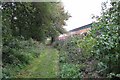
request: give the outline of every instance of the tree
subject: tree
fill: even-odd
[[[29,41],[29,38],[31,41],[31,38],[35,40],[34,41],[44,42],[44,40],[48,37],[52,37],[54,42],[54,39],[58,34],[63,33],[64,30],[62,26],[65,24],[65,20],[69,17],[68,13],[65,13],[61,3],[54,3],[48,2],[50,3],[40,2],[37,3],[33,2],[26,2],[28,3],[22,2],[2,2],[2,8],[1,6],[2,14],[2,42],[3,40],[2,56],[3,64],[6,65],[13,65],[26,64],[28,63],[30,58],[37,54],[31,51],[30,55],[26,54],[28,53],[24,50],[29,47],[29,48],[34,47],[35,49],[35,44]]]
[[[99,69],[100,74],[104,75],[102,76],[107,76],[107,77],[111,75],[111,74],[115,74],[116,75],[120,73],[119,67],[120,61],[120,48],[119,50],[120,44],[120,14],[119,16],[120,10],[120,2],[111,2],[111,7],[107,9],[104,2],[103,8],[102,17],[101,15],[98,19],[98,21],[95,26],[96,26],[95,29],[96,30],[95,33],[91,33],[94,34],[98,31],[100,32],[100,35],[97,37],[95,37],[97,41],[97,43],[98,44],[94,45],[94,51],[93,51],[96,56],[97,60],[99,60],[99,61],[98,65],[100,70]]]
[[[6,20],[7,17],[8,19],[9,20],[5,23],[9,22],[9,27],[12,31],[12,35],[16,37],[22,36],[26,39],[32,38],[39,41],[43,41],[48,37],[54,37],[58,35],[59,34],[64,32],[64,30],[62,26],[65,25],[65,20],[68,19],[69,16],[68,13],[65,13],[61,3],[49,3],[51,2],[47,3],[43,2],[39,3],[32,2],[28,3],[12,2],[10,3],[2,3],[3,8],[2,11],[4,15],[3,16],[3,22],[7,21]]]

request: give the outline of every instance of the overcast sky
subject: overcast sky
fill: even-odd
[[[91,23],[93,20],[91,18],[93,13],[95,15],[100,15],[101,9],[101,3],[106,1],[108,0],[61,0],[63,3],[65,10],[69,12],[72,17],[70,18],[68,18],[70,19],[66,21],[67,25],[68,26],[64,26],[64,27],[67,31],[81,26]]]

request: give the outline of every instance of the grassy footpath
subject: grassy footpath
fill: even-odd
[[[58,65],[59,58],[58,51],[49,47],[48,47],[44,50],[43,51],[40,55],[39,57],[32,61],[30,65],[26,66],[25,68],[20,71],[18,75],[15,76],[18,78],[55,78],[59,75],[58,74],[59,69],[57,68],[59,68]]]

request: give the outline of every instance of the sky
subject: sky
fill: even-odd
[[[61,0],[63,3],[65,10],[66,11],[73,17],[70,17],[66,22],[67,26],[64,26],[64,28],[68,31],[78,27],[80,27],[87,24],[92,23],[93,19],[91,18],[93,14],[99,16],[101,11],[101,3],[106,1],[108,0]]]

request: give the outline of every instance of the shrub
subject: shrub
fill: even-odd
[[[119,66],[120,68],[119,63],[120,65],[120,53],[119,55],[120,51],[119,49],[120,45],[119,43],[120,39],[119,36],[117,32],[117,30],[113,30],[118,27],[114,26],[111,26],[113,27],[109,26],[109,31],[102,33],[97,39],[97,43],[94,47],[94,51],[93,51],[96,56],[96,57],[99,61],[99,62],[104,64],[106,67],[107,68],[102,71],[100,71],[101,73],[102,74],[105,76],[110,73],[111,73],[111,72],[116,74],[119,73],[120,73]],[[103,74],[103,72],[106,72],[106,75],[105,73]],[[106,28],[105,26],[104,28]]]
[[[94,44],[95,46],[96,41],[97,40],[93,38],[89,35],[85,36],[79,35],[74,35],[76,36],[72,36],[67,39],[68,40],[62,41],[57,41],[54,43],[55,49],[56,47],[59,51],[60,57],[59,55],[60,59],[59,57],[60,67],[61,65],[60,70],[60,77],[65,78],[78,78],[83,77],[83,72],[84,72],[87,65],[86,62],[89,61],[90,58],[93,59],[93,56],[91,52],[93,49]]]
[[[92,33],[94,35],[95,32],[99,32],[100,33],[99,36],[96,36],[97,43],[94,46],[93,54],[95,55],[94,57],[99,61],[98,66],[98,70],[99,74],[100,74],[105,77],[109,76],[110,74],[111,76],[111,73],[116,75],[120,73],[120,69],[118,68],[120,68],[119,63],[120,65],[120,22],[119,24],[120,16],[117,14],[120,13],[120,3],[119,1],[117,2],[111,2],[111,8],[106,9],[108,10],[103,10],[102,15],[98,20],[99,22],[94,25],[98,27],[94,29]],[[104,5],[103,7],[105,7]]]
[[[21,40],[14,38],[10,39],[12,40],[7,40],[8,42],[3,43],[3,49],[2,51],[3,55],[2,53],[3,68],[3,77],[8,77],[13,76],[13,73],[18,72],[22,66],[24,66],[28,64],[35,58],[39,56],[44,47],[43,45],[31,39],[29,40],[24,41],[26,40]],[[7,43],[9,44],[4,44]],[[13,68],[14,66],[14,70]]]
[[[83,60],[84,61],[88,59],[93,57],[93,54],[90,52],[93,51],[93,48],[96,43],[96,39],[92,37],[91,36],[89,33],[88,35],[83,38],[84,39],[79,40],[78,44],[77,44],[81,50],[81,54],[82,52],[81,57]]]
[[[63,78],[81,78],[81,73],[79,72],[80,70],[78,65],[72,64],[64,63],[61,67],[60,77]]]

